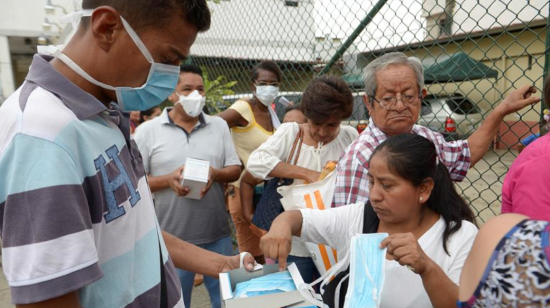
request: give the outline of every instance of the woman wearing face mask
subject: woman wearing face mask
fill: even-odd
[[[392,136],[375,149],[369,162],[370,203],[359,203],[323,211],[315,210],[288,211],[282,214],[274,221],[270,231],[262,240],[261,246],[267,257],[274,258],[284,261],[290,247],[291,235],[300,236],[304,241],[327,244],[336,249],[340,258],[344,259],[342,268],[346,269],[348,260],[353,258],[349,253],[351,238],[358,233],[388,233],[389,237],[383,240],[380,248],[387,248],[385,264],[385,280],[381,292],[380,307],[394,308],[405,307],[454,307],[458,298],[458,287],[461,271],[477,232],[472,211],[455,190],[448,172],[444,165],[438,162],[438,154],[433,144],[429,140],[414,134]],[[344,307],[344,301],[348,288],[347,271],[343,271],[330,281],[330,277],[324,280],[327,284],[322,296],[324,303],[331,307]],[[365,291],[357,282],[349,289]]]
[[[282,78],[282,73],[277,64],[270,61],[262,61],[251,70],[251,85],[253,93],[253,98],[238,100],[227,110],[217,115],[228,123],[236,150],[244,166],[248,161],[250,154],[269,138],[281,124],[270,106],[278,96],[279,88]],[[251,232],[242,215],[240,193],[240,180],[228,185],[228,206],[235,226],[239,250],[250,252],[259,263],[264,263],[263,255],[259,247],[259,237]]]
[[[247,166],[248,171],[254,178],[263,180],[275,177],[294,179],[300,182],[306,181],[310,183],[317,181],[323,168],[328,161],[338,160],[342,152],[358,135],[357,131],[349,126],[341,126],[341,121],[351,116],[353,105],[353,97],[350,88],[340,78],[332,76],[317,77],[311,81],[303,94],[300,106],[301,110],[307,119],[307,123],[299,124],[294,122],[282,124],[275,134],[250,155]],[[296,263],[305,282],[311,282],[318,273],[305,245],[298,241],[293,241],[289,260]],[[288,158],[300,128],[303,133],[302,144],[299,151],[298,161],[294,166],[284,161]]]

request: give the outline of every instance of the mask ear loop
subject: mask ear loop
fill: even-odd
[[[324,293],[324,287],[330,282],[331,278],[339,273],[341,269],[349,264],[349,259],[350,253],[348,249],[346,256],[340,261],[332,267],[322,276],[310,284],[306,284],[304,283],[298,286],[298,290],[303,297],[309,302],[320,307],[328,308],[329,306],[323,302],[322,296],[320,295]],[[317,294],[313,288],[313,286],[319,284],[321,281],[320,290],[321,294]]]

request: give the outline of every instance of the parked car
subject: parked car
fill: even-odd
[[[417,123],[429,128],[434,131],[441,133],[449,140],[464,139],[471,135],[480,125],[483,118],[480,108],[468,98],[459,93],[454,93],[447,95],[428,95],[422,101],[421,111],[419,119]]]
[[[352,115],[347,119],[342,121],[342,125],[349,125],[357,128],[360,133],[367,127],[369,117],[368,112],[364,104],[362,98],[365,92],[354,92],[354,105]],[[282,119],[284,115],[285,107],[277,102],[281,97],[285,97],[289,101],[296,103],[299,103],[301,98],[302,92],[281,92],[279,97],[276,98],[275,103],[275,109],[279,118]],[[250,93],[246,93],[242,94],[238,94],[225,96],[223,97],[224,103],[218,103],[218,107],[224,105],[225,109],[239,99],[250,98],[254,94]]]

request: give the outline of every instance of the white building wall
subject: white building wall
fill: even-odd
[[[36,49],[35,47],[29,48],[28,42],[35,46],[37,37],[41,36],[43,37],[50,38],[50,42],[56,42],[55,38],[59,35],[60,31],[56,26],[52,26],[50,31],[44,31],[43,24],[47,17],[52,24],[57,23],[58,18],[63,14],[63,10],[59,8],[54,10],[53,14],[47,15],[44,7],[47,3],[47,0],[0,0],[0,95],[5,98],[11,94],[15,89],[16,84],[14,74],[26,74],[27,67],[21,68],[20,63],[25,63],[24,58],[31,57]],[[52,4],[60,6],[69,11],[73,10],[73,0],[52,0]],[[14,57],[18,59],[24,59],[16,63],[13,62]]]
[[[208,2],[213,12],[211,29],[207,32],[200,34],[191,50],[192,55],[211,57],[217,57],[241,59],[268,59],[277,61],[310,62],[315,60],[315,28],[313,14],[314,0],[298,0],[298,7],[285,6],[285,0],[229,0],[218,3]]]

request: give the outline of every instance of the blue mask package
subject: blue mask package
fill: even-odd
[[[378,245],[389,235],[386,233],[376,233],[372,234],[363,234],[352,237],[350,255],[351,253],[349,283],[348,290],[346,294],[344,308],[358,307],[367,308],[374,308],[379,307],[382,289],[384,283],[385,273],[385,261],[386,249],[380,249]]]
[[[257,296],[287,292],[296,291],[297,289],[291,276],[288,271],[270,274],[243,282],[237,284],[235,289],[234,298],[252,297]]]

